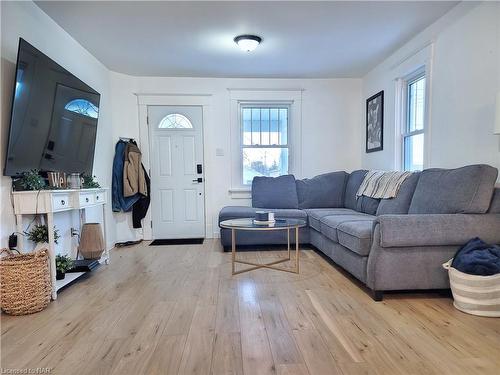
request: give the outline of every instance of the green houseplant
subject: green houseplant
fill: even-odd
[[[38,169],[33,169],[23,173],[20,179],[19,184],[24,190],[41,190],[45,188],[46,184],[44,179],[40,175]]]
[[[56,258],[56,278],[57,280],[61,280],[65,278],[65,275],[66,271],[72,268],[74,264],[74,262],[69,256],[65,255],[57,255]]]
[[[99,188],[101,187],[99,183],[95,180],[96,176],[82,175],[83,182],[82,183],[82,188],[86,189],[95,188]]]
[[[28,237],[29,240],[34,242],[37,244],[49,243],[48,232],[48,228],[46,225],[40,224],[41,225],[36,225],[27,233]],[[54,242],[57,244],[60,237],[59,232],[54,225]]]

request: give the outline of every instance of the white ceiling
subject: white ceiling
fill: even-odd
[[[134,1],[130,2],[40,1],[36,4],[111,70],[132,75],[145,76],[238,77],[286,77],[309,78],[360,77],[413,36],[451,9],[457,2],[291,2],[287,1],[265,2],[187,2],[152,2]],[[244,53],[232,42],[235,35],[248,33],[257,34],[263,38],[263,43],[252,53]]]

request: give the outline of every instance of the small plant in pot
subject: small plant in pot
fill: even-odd
[[[20,190],[40,190],[45,189],[46,185],[44,178],[40,174],[39,169],[34,169],[26,172],[23,172],[21,177],[16,184],[16,186],[20,187]]]
[[[35,225],[27,234],[29,240],[35,242],[37,245],[35,249],[37,250],[41,248],[48,248],[49,237],[48,234],[48,226],[41,224],[39,225]],[[54,225],[54,242],[57,244],[60,237],[59,232]]]
[[[57,280],[61,280],[65,278],[65,272],[72,268],[74,264],[74,262],[69,256],[65,255],[57,255],[56,258],[56,278]]]

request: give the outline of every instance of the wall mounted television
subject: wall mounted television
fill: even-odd
[[[32,169],[43,171],[56,171],[70,173],[92,174],[99,110],[100,94],[26,41],[20,37],[17,60],[15,86],[13,92],[9,134],[4,175],[15,176]]]

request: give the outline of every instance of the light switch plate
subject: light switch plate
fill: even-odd
[[[216,156],[224,156],[224,150],[221,148],[216,148]]]

